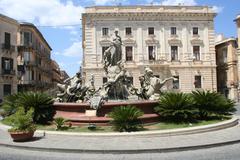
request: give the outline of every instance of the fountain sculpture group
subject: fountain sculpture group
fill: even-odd
[[[134,95],[138,96],[138,98],[146,100],[157,100],[161,93],[161,89],[166,82],[170,80],[175,80],[174,77],[167,78],[162,80],[157,77],[153,75],[153,71],[149,67],[145,67],[144,75],[140,76],[139,79],[141,87],[137,88],[134,87],[129,79],[129,74],[124,65],[122,59],[122,42],[121,38],[118,34],[118,31],[115,31],[114,37],[112,42],[108,49],[104,53],[103,58],[104,70],[107,76],[107,81],[98,89],[95,88],[94,83],[94,76],[93,74],[88,84],[83,84],[80,73],[76,73],[76,75],[64,81],[64,84],[58,84],[59,91],[61,92],[57,94],[56,102],[84,102],[89,101],[91,109],[99,109],[106,101],[111,100],[127,100],[130,95]]]

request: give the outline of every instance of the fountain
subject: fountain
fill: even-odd
[[[103,125],[107,125],[110,120],[106,115],[115,107],[131,105],[141,109],[144,112],[144,116],[140,117],[143,123],[147,123],[156,122],[160,116],[154,112],[154,108],[157,104],[157,101],[161,93],[161,89],[167,81],[175,80],[173,76],[162,81],[157,77],[153,75],[153,71],[148,67],[145,67],[144,74],[138,78],[142,87],[138,88],[134,87],[129,80],[128,74],[129,75],[128,71],[124,67],[124,63],[122,60],[122,43],[121,38],[118,34],[118,31],[115,31],[115,36],[111,44],[108,49],[104,52],[103,61],[104,66],[104,70],[107,76],[107,81],[98,89],[95,88],[94,83],[94,74],[88,83],[84,85],[81,78],[80,73],[76,73],[76,75],[64,81],[64,84],[59,84],[57,85],[59,89],[60,93],[57,94],[57,98],[55,100],[54,106],[56,110],[56,117],[60,116],[70,120],[73,124],[77,125],[93,123]],[[134,95],[137,97],[135,101],[130,101],[128,97]]]

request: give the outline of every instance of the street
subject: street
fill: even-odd
[[[226,146],[207,149],[203,149],[191,151],[174,152],[168,153],[154,153],[132,154],[87,154],[67,153],[47,152],[31,151],[11,149],[11,148],[0,147],[0,160],[56,160],[92,160],[94,159],[99,160],[153,160],[157,159],[170,160],[239,160],[240,158],[240,144],[237,144],[233,145],[228,145]]]

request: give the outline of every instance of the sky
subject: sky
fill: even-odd
[[[151,5],[149,4],[158,5],[176,5],[180,4],[187,5],[205,5],[212,6],[218,14],[215,20],[215,30],[216,34],[222,34],[226,37],[237,37],[237,31],[236,26],[233,21],[240,12],[240,0],[0,0],[0,13],[15,19],[21,22],[29,22],[35,24],[42,33],[53,50],[51,57],[58,62],[60,68],[66,70],[69,75],[72,76],[79,70],[82,60],[82,47],[81,36],[82,32],[81,27],[81,15],[84,11],[84,7],[88,6],[101,5]]]

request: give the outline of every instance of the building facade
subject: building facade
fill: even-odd
[[[18,92],[17,91],[17,73],[16,75],[17,67],[17,46],[18,42],[17,40],[17,36],[19,29],[19,25],[17,21],[1,14],[0,15],[0,60],[1,65],[0,70],[0,101],[2,101],[3,97],[10,94]]]
[[[229,39],[224,39],[216,43],[216,54],[217,74],[217,91],[223,94],[230,99],[234,100],[238,100],[238,90],[237,92],[238,86],[238,75],[237,48],[237,40],[234,38],[227,38]]]
[[[61,70],[60,73],[60,78],[61,82],[62,82],[67,79],[69,78],[69,76],[65,70]]]
[[[51,62],[52,74],[52,78],[53,86],[56,87],[57,83],[62,83],[61,78],[60,68],[58,64],[55,60],[52,60]]]
[[[52,85],[52,78],[53,74],[52,71],[52,67],[50,55],[52,49],[44,38],[40,31],[32,24],[28,23],[23,23],[21,24],[20,25],[19,40],[18,55],[17,59],[18,65],[18,87],[19,91],[43,91],[48,89],[53,86]]]
[[[144,71],[144,67],[148,66],[153,70],[155,75],[163,79],[172,75],[179,80],[166,86],[178,90],[178,91],[189,92],[195,89],[199,89],[216,90],[216,64],[214,40],[214,18],[216,15],[210,7],[200,6],[106,6],[86,8],[82,16],[83,54],[82,72],[84,80],[87,81],[90,79],[92,74],[94,74],[96,87],[100,87],[106,79],[106,76],[103,69],[103,52],[108,48],[111,43],[111,38],[114,30],[118,30],[122,40],[122,58],[125,63],[125,67],[132,78],[134,86],[140,87],[139,77]]]

